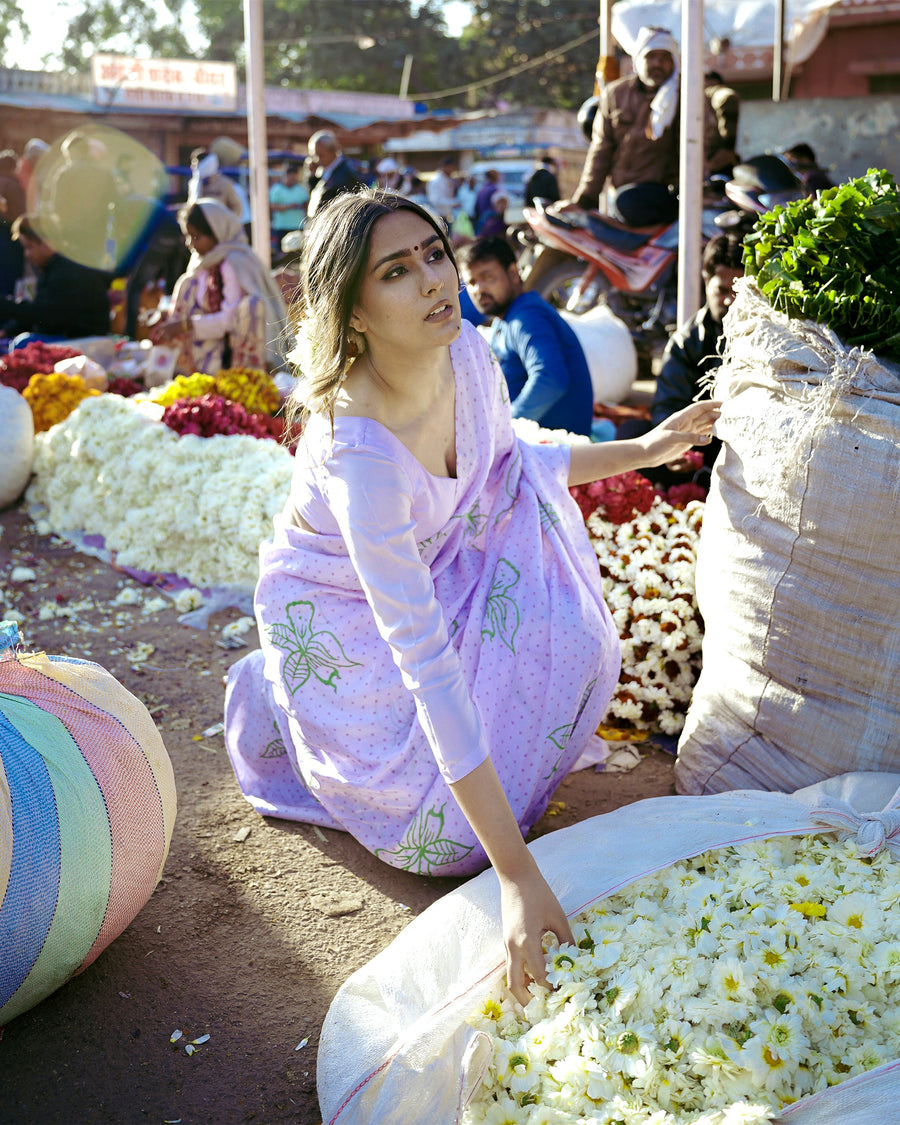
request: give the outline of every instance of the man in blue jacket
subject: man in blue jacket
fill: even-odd
[[[593,390],[588,366],[581,346],[573,330],[553,307],[535,292],[524,292],[512,249],[503,238],[478,239],[461,252],[462,277],[478,310],[493,319],[489,341],[506,379],[511,399],[513,417],[528,417],[549,429],[564,429],[573,433],[590,435],[593,415]]]

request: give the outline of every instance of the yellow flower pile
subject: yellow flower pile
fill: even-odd
[[[280,395],[274,382],[266,372],[247,368],[228,368],[220,371],[215,377],[196,373],[189,376],[178,376],[158,393],[153,401],[162,406],[168,406],[180,400],[198,398],[205,394],[216,394],[244,406],[249,413],[274,414],[280,404]]]
[[[273,379],[264,371],[245,368],[222,369],[215,378],[214,392],[245,407],[249,413],[260,413],[273,414],[280,407],[281,397]]]
[[[199,373],[194,373],[189,376],[178,376],[169,383],[165,385],[161,391],[152,401],[163,406],[169,406],[179,400],[197,398],[208,393],[212,393],[215,381],[215,377]]]
[[[35,433],[43,432],[66,419],[85,398],[98,395],[98,390],[89,389],[80,377],[56,372],[52,372],[48,374],[38,373],[33,374],[22,394],[32,410]]]

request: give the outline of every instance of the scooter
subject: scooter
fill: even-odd
[[[678,221],[641,228],[631,228],[597,212],[569,211],[558,214],[535,199],[535,207],[525,209],[524,215],[537,242],[524,281],[526,289],[534,290],[557,307],[579,314],[605,302],[614,314],[625,321],[633,332],[665,334],[666,326],[674,320],[676,304],[676,267],[679,239]],[[704,210],[703,241],[717,231],[712,219],[725,206],[721,187]]]
[[[532,232],[530,270],[527,263],[529,250],[520,262],[525,288],[537,292],[555,306],[580,315],[601,302],[627,324],[643,357],[661,352],[676,318],[677,290],[678,221],[635,230],[597,212],[571,211],[556,213],[538,201],[524,212]],[[701,230],[702,242],[729,229],[742,235],[755,223],[756,216],[777,203],[804,195],[801,184],[779,157],[763,155],[736,167],[730,180],[723,176],[713,177],[705,186]]]

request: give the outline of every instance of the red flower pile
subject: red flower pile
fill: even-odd
[[[569,490],[579,507],[585,520],[598,509],[602,517],[616,524],[622,524],[632,519],[635,515],[648,512],[653,504],[656,494],[653,484],[635,470],[584,485],[573,486]]]
[[[122,376],[114,376],[109,379],[107,392],[119,395],[123,397],[130,397],[143,391],[144,389],[143,385],[136,380]]]
[[[223,435],[245,434],[258,438],[276,438],[271,416],[250,413],[241,404],[233,402],[220,395],[206,394],[194,399],[179,400],[165,408],[162,419],[164,423],[179,434],[192,434],[204,437]]]
[[[54,369],[55,364],[61,360],[75,357],[81,354],[76,350],[65,346],[48,344],[41,342],[33,342],[7,355],[0,357],[0,382],[22,393],[33,374],[50,374]]]

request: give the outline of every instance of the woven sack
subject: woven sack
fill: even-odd
[[[0,385],[0,510],[11,506],[22,493],[31,475],[34,456],[34,430],[32,413],[28,403],[21,394],[11,387]]]
[[[0,830],[0,1027],[34,1005],[86,967],[128,926],[151,895],[161,875],[173,829],[176,801],[172,767],[160,736],[146,708],[99,665],[63,657],[14,655],[15,628],[6,623],[0,626]]]
[[[703,665],[680,740],[675,782],[680,793],[699,794],[746,787],[789,791],[850,770],[900,770],[900,583],[897,578],[900,535],[900,369],[861,350],[846,348],[829,328],[774,312],[750,280],[743,281],[725,322],[727,349],[713,392],[725,405],[716,431],[724,443],[714,471],[699,544],[696,581],[698,603],[704,622]]]
[[[491,1053],[489,1040],[465,1022],[505,972],[498,881],[490,870],[442,898],[419,916],[383,951],[346,981],[331,1004],[323,1026],[318,1055],[318,1088],[324,1125],[455,1125],[480,1082]],[[832,831],[836,821],[855,830],[871,855],[873,835],[896,856],[900,853],[900,774],[856,774],[827,781],[791,795],[748,791],[704,797],[673,796],[648,799],[549,834],[529,845],[538,865],[570,918],[638,879],[708,850],[773,837]],[[884,1125],[896,1121],[900,1094],[900,1058],[827,1091],[796,1101],[775,1120],[783,1125]]]

